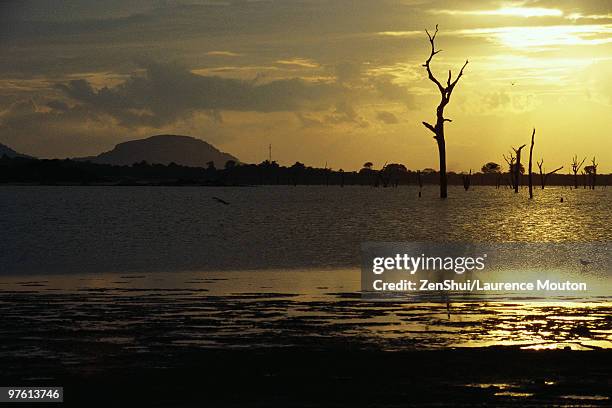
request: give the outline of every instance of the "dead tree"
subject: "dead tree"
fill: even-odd
[[[523,144],[517,149],[518,148],[513,148],[514,151],[516,155],[516,161],[513,173],[514,173],[514,189],[515,193],[519,193],[519,186],[521,175],[521,150],[527,145]]]
[[[465,191],[468,191],[470,187],[471,183],[471,170],[470,168],[469,174],[465,174],[462,176],[463,182],[463,184]]]
[[[578,187],[578,178],[577,176],[579,171],[583,164],[586,159],[586,156],[579,164],[578,160],[577,155],[575,155],[572,160],[571,168],[574,175],[574,188],[577,189]]]
[[[543,167],[543,159],[541,159],[541,161],[536,163],[539,169],[541,187],[542,191],[545,187],[547,180],[547,179],[550,175],[555,173],[563,169],[563,166],[560,167],[550,172],[546,173],[544,168]]]
[[[325,179],[326,186],[329,186],[329,178],[331,174],[331,168],[329,168],[327,167],[327,163],[326,161],[324,169]]]
[[[468,61],[465,62],[456,78],[452,81],[452,74],[450,69],[448,72],[448,78],[445,86],[433,75],[430,65],[432,58],[438,53],[443,50],[435,50],[435,39],[438,32],[438,24],[432,36],[426,29],[426,31],[431,47],[431,51],[429,57],[423,65],[427,71],[428,77],[437,87],[441,95],[441,99],[436,111],[436,122],[434,126],[427,122],[422,122],[425,127],[434,133],[434,138],[438,145],[440,169],[440,198],[447,198],[446,152],[444,128],[444,122],[450,122],[452,120],[444,117],[444,110],[446,106],[450,101],[451,95],[456,85],[463,74],[464,69],[468,63]]]
[[[587,174],[589,178],[589,188],[594,190],[596,185],[597,167],[596,159],[594,156],[591,161],[592,165],[587,166],[586,165],[584,169]]]
[[[504,159],[507,163],[509,167],[510,183],[511,188],[514,188],[514,178],[513,173],[514,175],[514,169],[516,158],[511,151],[508,158],[504,154],[503,157]]]
[[[528,176],[529,194],[529,198],[532,199],[533,197],[533,188],[532,167],[532,159],[534,144],[535,129],[534,127],[532,134],[530,147],[530,151],[528,169],[529,173]]]
[[[595,155],[592,160],[592,169],[593,167],[592,174],[592,189],[595,190],[596,185],[597,167],[598,166],[596,162]]]
[[[418,192],[419,199],[422,195],[423,180],[422,179],[420,170],[417,170],[417,181],[419,188],[419,194]]]

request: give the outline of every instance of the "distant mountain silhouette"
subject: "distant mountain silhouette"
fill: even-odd
[[[11,158],[16,157],[32,158],[33,157],[23,154],[19,153],[7,146],[0,143],[0,158],[4,155]]]
[[[96,156],[79,158],[74,160],[89,160],[96,163],[119,165],[131,165],[135,163],[145,161],[151,164],[169,164],[173,162],[180,165],[198,167],[206,167],[207,163],[213,161],[217,168],[223,168],[226,162],[232,160],[238,162],[237,158],[227,153],[222,152],[208,143],[190,136],[174,135],[157,135],[144,139],[140,139],[117,144],[114,149]]]

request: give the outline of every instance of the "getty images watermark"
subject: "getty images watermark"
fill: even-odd
[[[401,243],[383,243],[369,242],[362,245],[362,293],[364,297],[391,298],[404,294],[417,301],[423,299],[448,301],[448,297],[479,300],[516,297],[537,301],[556,299],[577,300],[609,295],[608,290],[612,280],[609,243],[566,243],[450,244],[420,243],[413,242]]]

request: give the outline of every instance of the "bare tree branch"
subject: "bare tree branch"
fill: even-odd
[[[435,38],[438,32],[438,26],[437,24],[433,36],[426,30],[431,46],[431,50],[430,55],[423,66],[426,67],[429,79],[436,84],[438,88],[442,95],[444,95],[446,91],[442,85],[435,77],[432,72],[430,67],[430,63],[433,57],[438,53],[443,50],[435,50]]]
[[[436,134],[436,130],[435,129],[432,125],[428,123],[423,121],[423,125],[435,134]]]
[[[467,59],[466,61],[462,67],[456,79],[451,83],[449,88],[450,88],[449,96],[450,96],[450,92],[452,92],[452,90],[462,76],[463,74],[463,72],[469,61]]]

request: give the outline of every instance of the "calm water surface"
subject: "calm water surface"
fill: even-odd
[[[536,199],[529,201],[524,190],[517,196],[507,189],[476,187],[467,192],[457,187],[451,187],[449,200],[436,199],[437,187],[425,187],[423,198],[419,199],[415,188],[377,189],[367,187],[309,186],[288,187],[280,186],[233,188],[156,187],[9,187],[0,187],[0,230],[0,263],[3,267],[2,274],[150,271],[267,269],[358,266],[360,244],[365,241],[434,241],[489,242],[522,241],[527,242],[560,241],[590,242],[611,240],[612,189],[586,190],[569,190],[557,188],[536,191]],[[211,197],[220,197],[231,204],[223,205]]]
[[[309,187],[198,188],[142,187],[0,187],[0,201],[2,209],[0,247],[0,314],[4,317],[0,338],[17,340],[2,343],[0,354],[26,353],[51,357],[60,353],[67,363],[98,358],[98,347],[108,347],[109,353],[143,353],[176,347],[337,346],[372,347],[390,349],[510,345],[526,348],[612,348],[612,304],[606,296],[586,302],[523,302],[514,300],[451,304],[450,313],[445,304],[365,301],[359,294],[359,246],[364,241],[469,241],[473,242],[536,241],[606,242],[611,240],[610,215],[612,189],[590,191],[553,188],[537,192],[533,201],[504,189],[475,187],[468,192],[452,187],[449,201],[435,199],[436,189],[429,186],[420,200],[414,188],[378,189],[355,187]],[[211,197],[223,198],[231,205],[220,204]]]

